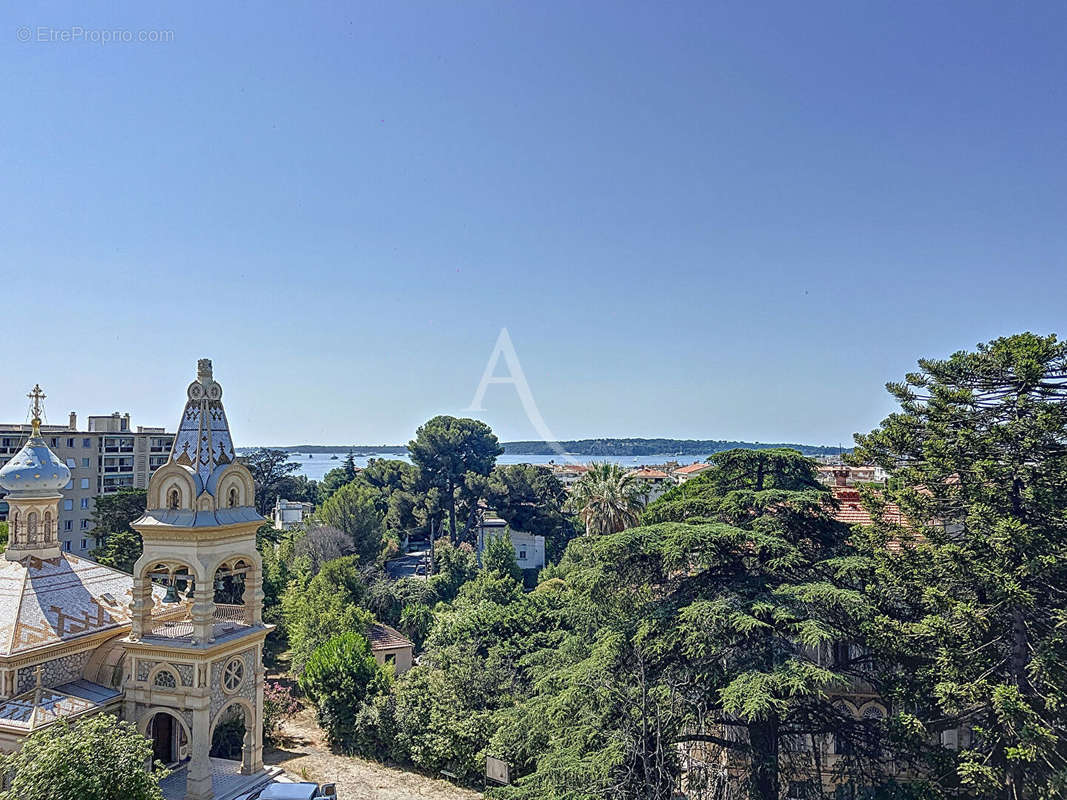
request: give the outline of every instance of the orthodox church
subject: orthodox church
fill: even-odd
[[[265,521],[255,510],[253,476],[237,461],[222,401],[222,387],[213,379],[211,361],[202,358],[192,382],[170,457],[152,476],[147,491],[147,511],[131,524],[143,537],[144,551],[131,575],[62,551],[57,529],[58,504],[72,474],[40,437],[42,391],[34,386],[32,432],[25,446],[0,471],[0,483],[9,505],[9,543],[0,561],[0,749],[11,752],[27,735],[62,718],[72,720],[90,714],[111,713],[133,723],[152,741],[156,757],[184,778],[186,800],[213,800],[211,740],[218,724],[240,716],[245,726],[240,772],[248,776],[262,772],[263,642],[272,627],[262,622],[262,563],[256,547],[256,530]]]

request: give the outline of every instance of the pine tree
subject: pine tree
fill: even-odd
[[[917,691],[932,701],[924,716],[928,734],[958,728],[962,731],[955,773],[962,789],[976,796],[1016,800],[1062,796],[1067,789],[1067,376],[1067,343],[1027,333],[997,340],[943,360],[920,360],[920,371],[887,387],[902,407],[871,434],[857,437],[856,459],[873,460],[892,472],[888,497],[868,499],[873,511],[888,499],[900,504],[904,525],[875,524],[860,543],[877,568],[875,599],[886,613],[886,629],[897,637],[897,647],[912,663],[905,671],[918,677]]]

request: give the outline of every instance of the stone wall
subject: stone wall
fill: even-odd
[[[42,663],[42,684],[47,687],[56,687],[60,685],[81,679],[83,672],[91,653],[86,651]],[[36,685],[36,665],[19,669],[16,682],[16,695],[32,690]]]

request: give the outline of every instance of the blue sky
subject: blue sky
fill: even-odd
[[[51,419],[129,409],[136,423],[175,425],[198,357],[213,358],[238,444],[403,443],[426,418],[467,408],[501,327],[507,327],[542,415],[557,437],[665,436],[838,444],[873,426],[892,408],[882,386],[926,355],[941,355],[1019,330],[1057,331],[1067,303],[1067,47],[1067,5],[1060,2],[729,3],[515,2],[392,2],[318,5],[151,3],[9,5],[0,33],[3,103],[0,119],[0,261],[5,279],[0,420],[24,419],[28,386],[43,383]],[[505,439],[536,437],[511,387],[490,387],[482,416]],[[41,41],[50,38],[172,30],[169,43]]]

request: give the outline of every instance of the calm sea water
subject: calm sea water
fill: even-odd
[[[321,480],[328,471],[341,466],[346,454],[345,450],[337,453],[296,453],[291,456],[290,462],[299,464],[301,473],[310,479]],[[572,456],[571,461],[579,463],[602,462],[606,461],[634,468],[644,465],[662,464],[672,460],[684,464],[704,461],[707,456],[675,456],[664,454],[663,455],[627,456]],[[504,454],[497,459],[497,464],[535,464],[566,463],[565,459],[558,455],[514,455]],[[382,458],[409,461],[407,454],[381,454],[377,456],[353,456],[357,466],[364,467],[371,458]]]

